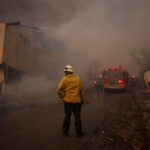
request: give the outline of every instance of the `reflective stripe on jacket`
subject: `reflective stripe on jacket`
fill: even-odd
[[[65,101],[66,102],[77,103],[81,103],[83,101],[84,97],[83,91],[82,82],[79,76],[77,76],[73,74],[70,74],[62,78],[58,86],[58,90],[57,90],[59,97]]]

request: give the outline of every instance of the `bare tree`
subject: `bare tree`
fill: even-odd
[[[142,74],[146,71],[150,70],[150,48],[143,48],[139,50],[135,50],[130,53],[130,55],[135,63],[139,66],[141,74]]]

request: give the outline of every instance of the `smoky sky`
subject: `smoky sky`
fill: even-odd
[[[138,72],[138,67],[131,59],[129,54],[132,50],[136,50],[135,51],[144,47],[150,47],[149,41],[150,39],[150,32],[149,28],[150,24],[150,1],[144,0],[112,0],[114,1],[109,0],[107,1],[94,1],[89,5],[87,5],[85,9],[78,12],[76,16],[72,20],[61,26],[59,30],[62,36],[62,38],[68,47],[68,49],[72,49],[71,53],[78,51],[82,51],[86,54],[81,56],[85,63],[86,62],[85,57],[88,56],[88,61],[92,61],[94,59],[101,61],[103,67],[117,67],[121,64],[129,70],[129,72],[134,73]]]
[[[22,23],[34,25],[47,25],[45,24],[54,25],[59,25],[63,22],[67,21],[73,17],[79,7],[79,1],[73,0],[64,0],[66,1],[58,0],[1,0],[0,3],[0,20],[3,21],[7,22],[10,21],[22,21]]]
[[[57,35],[59,35],[63,41],[68,51],[68,56],[71,58],[70,61],[76,67],[80,65],[84,67],[89,63],[94,60],[101,62],[103,67],[108,66],[118,67],[116,66],[121,64],[132,72],[136,72],[138,68],[131,59],[129,54],[132,50],[136,50],[140,49],[144,47],[150,47],[150,32],[149,28],[150,24],[150,0],[64,0],[66,1],[60,0],[0,0],[0,21],[8,22],[15,21],[20,21],[24,24],[28,25],[37,26],[44,28],[48,32],[52,28],[56,31]]]

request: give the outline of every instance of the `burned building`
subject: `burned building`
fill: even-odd
[[[40,73],[45,72],[49,73],[49,76],[53,77],[53,74],[56,73],[57,69],[59,66],[57,59],[61,60],[65,54],[65,48],[62,41],[51,36],[51,38],[46,37],[46,34],[41,30],[37,28],[33,28],[25,26],[18,22],[16,23],[0,23],[0,78],[1,88],[4,82],[5,83],[10,83],[15,80],[21,78],[22,74],[27,73],[31,74],[34,73]]]

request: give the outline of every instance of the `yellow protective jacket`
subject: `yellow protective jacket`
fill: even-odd
[[[70,74],[62,78],[58,86],[58,90],[57,91],[60,98],[62,99],[66,102],[77,103],[81,103],[84,99],[84,94],[82,85],[82,81],[81,81],[80,77],[73,74]]]

